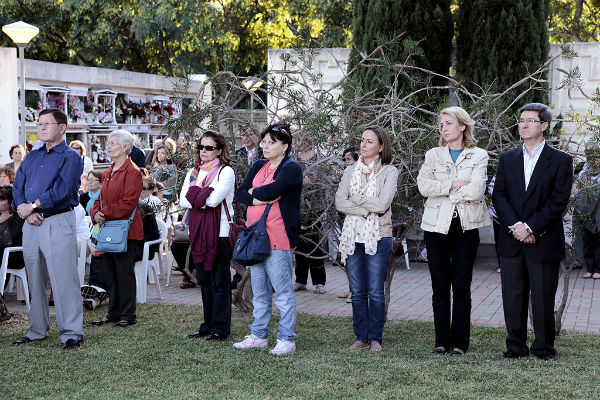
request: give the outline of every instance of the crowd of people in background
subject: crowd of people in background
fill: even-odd
[[[12,162],[0,169],[0,248],[23,245],[23,253],[11,254],[11,268],[26,266],[31,294],[31,312],[29,333],[13,344],[26,343],[48,337],[48,302],[50,284],[54,293],[58,330],[65,349],[77,348],[83,340],[83,306],[92,310],[108,300],[107,316],[89,325],[127,327],[137,323],[135,262],[142,259],[143,243],[160,237],[159,220],[168,230],[169,245],[179,270],[183,273],[182,289],[200,286],[204,315],[198,329],[187,337],[216,341],[227,340],[231,329],[231,291],[242,278],[231,274],[232,249],[229,236],[235,211],[234,201],[246,207],[246,227],[264,218],[271,249],[266,259],[250,267],[253,296],[253,319],[249,335],[232,345],[238,350],[267,347],[273,299],[280,312],[276,346],[269,353],[279,355],[296,351],[296,291],[306,290],[309,272],[316,294],[326,293],[325,259],[338,257],[348,276],[349,290],[340,296],[351,302],[355,340],[348,349],[381,351],[386,314],[384,288],[393,251],[392,203],[396,195],[399,172],[392,162],[394,156],[389,132],[381,126],[366,126],[361,133],[360,146],[347,148],[341,155],[339,183],[334,199],[335,209],[344,218],[341,227],[327,227],[332,237],[322,237],[326,222],[320,218],[330,203],[318,189],[319,172],[305,166],[321,157],[318,148],[307,139],[295,144],[291,126],[286,121],[269,125],[258,135],[252,128],[241,132],[243,146],[231,153],[227,139],[218,131],[206,130],[193,145],[168,139],[158,140],[145,156],[130,132],[117,129],[106,138],[107,151],[112,163],[105,172],[95,171],[82,141],[65,142],[67,119],[61,110],[51,109],[41,112],[38,127],[42,144],[27,154],[19,144],[10,148]],[[547,106],[536,103],[523,106],[518,124],[523,146],[501,154],[498,169],[488,188],[488,153],[477,146],[472,117],[461,107],[448,107],[439,112],[439,146],[427,151],[415,183],[426,201],[421,221],[432,285],[435,334],[433,353],[463,356],[470,347],[471,277],[479,243],[479,228],[493,224],[500,267],[507,335],[505,358],[523,357],[531,353],[547,361],[554,360],[554,304],[560,260],[564,258],[564,229],[561,221],[571,193],[575,194],[581,210],[575,217],[578,263],[587,265],[585,278],[600,279],[600,250],[599,164],[592,154],[599,146],[589,142],[585,152],[594,160],[585,164],[578,177],[583,186],[573,185],[572,157],[551,147],[543,138],[553,118]],[[90,246],[89,281],[80,287],[75,260],[93,231],[109,220],[131,220],[125,253],[101,252]],[[535,339],[530,348],[526,345],[529,292],[531,299]],[[238,184],[230,157],[246,161],[250,169]],[[178,143],[185,156],[194,158],[194,166],[186,171],[185,160],[176,151]],[[488,208],[485,198],[486,188],[494,199]],[[151,248],[150,258],[159,256],[157,244]]]

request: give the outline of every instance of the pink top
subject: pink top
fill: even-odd
[[[282,250],[293,250],[290,246],[281,212],[279,206],[279,202],[275,202],[272,206],[267,217],[266,226],[267,233],[269,237],[271,245],[271,249]],[[276,170],[269,168],[271,164],[269,160],[256,174],[252,183],[253,188],[259,187],[274,182],[273,176]],[[259,220],[267,205],[260,205],[258,206],[249,206],[247,210],[247,227]]]

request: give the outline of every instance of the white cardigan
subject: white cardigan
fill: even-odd
[[[233,169],[228,166],[224,166],[209,186],[215,188],[206,201],[206,206],[211,207],[217,207],[225,199],[231,216],[234,219],[233,202],[235,187],[235,174]],[[193,169],[190,169],[186,175],[179,199],[181,208],[193,208],[185,196],[190,188],[190,179]],[[221,216],[219,237],[228,237],[229,233],[229,223],[224,208],[221,206]],[[197,179],[201,182],[207,174],[207,171],[200,170]]]

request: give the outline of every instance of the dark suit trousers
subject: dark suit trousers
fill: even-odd
[[[448,349],[456,347],[466,352],[469,346],[470,338],[471,288],[473,266],[475,259],[479,242],[479,230],[475,229],[463,231],[458,218],[453,218],[449,232],[445,234],[424,231],[427,250],[428,263],[431,276],[433,293],[432,298],[436,339],[436,347],[442,346]],[[451,319],[451,290],[453,302]]]
[[[295,273],[296,277],[295,282],[301,284],[306,285],[308,280],[308,273],[310,269],[310,272],[313,285],[325,285],[326,281],[326,274],[324,262],[324,258],[317,259],[308,257],[298,254],[296,254],[296,260]],[[315,243],[319,243],[319,235],[318,231],[308,233],[305,231],[301,231],[301,235],[308,234],[310,241],[300,238],[296,247],[296,251],[311,255],[315,257],[323,257],[325,254],[321,248],[317,246],[315,249]]]
[[[531,291],[532,316],[535,338],[531,346],[531,352],[538,356],[555,355],[554,343],[555,335],[554,301],[558,283],[560,262],[543,263],[530,260],[522,250],[517,256],[512,257],[500,256],[502,291],[504,314],[508,337],[506,341],[507,350],[522,354],[528,354],[529,350],[526,343],[527,335],[527,323],[529,296]]]
[[[600,234],[595,234],[585,228],[582,229],[583,243],[584,255],[585,263],[587,268],[587,272],[592,273],[600,273]]]
[[[230,269],[231,251],[228,237],[219,237],[218,242],[217,259],[215,267],[212,271],[205,271],[202,263],[196,264],[195,268],[197,279],[201,289],[202,300],[204,312],[204,321],[200,326],[199,331],[205,333],[217,333],[223,335],[229,335],[231,322],[231,308],[232,304],[231,293],[231,274]]]

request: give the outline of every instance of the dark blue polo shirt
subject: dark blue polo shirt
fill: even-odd
[[[83,161],[79,154],[63,141],[52,148],[47,153],[45,144],[41,147],[30,152],[18,169],[13,187],[13,207],[15,211],[19,205],[25,202],[30,203],[38,199],[40,200],[42,212],[52,212],[67,208],[71,206],[76,206],[79,202],[78,190],[80,186],[80,178],[83,172]]]

